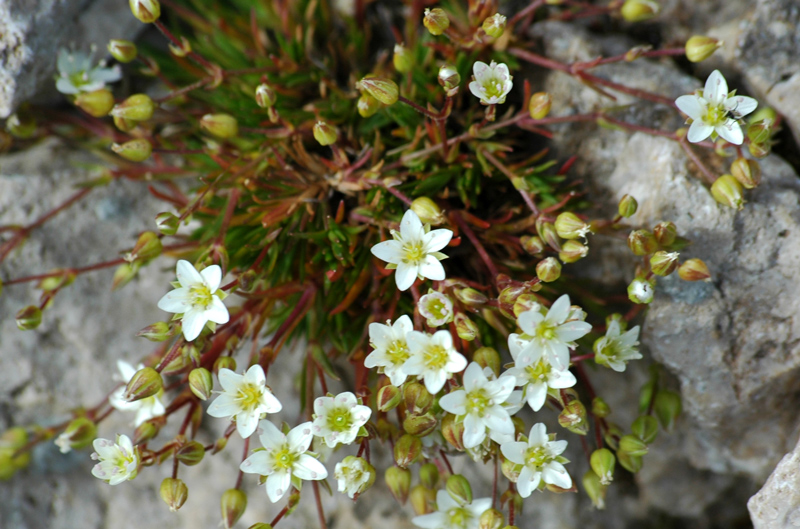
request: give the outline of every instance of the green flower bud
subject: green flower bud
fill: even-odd
[[[188,488],[184,482],[180,479],[174,478],[165,478],[160,485],[160,495],[162,499],[168,506],[171,512],[175,512],[183,506],[188,497]]]
[[[702,36],[693,36],[685,43],[685,48],[686,56],[689,61],[694,63],[701,62],[707,59],[719,48],[723,45],[722,41],[710,37]]]
[[[134,60],[137,56],[138,51],[136,45],[131,41],[116,39],[111,39],[107,45],[107,49],[114,59],[122,63],[128,63]]]
[[[426,8],[424,12],[423,24],[430,33],[435,36],[441,35],[443,33],[450,27],[450,21],[448,15],[440,8],[436,8],[432,9]]]
[[[718,178],[711,186],[711,194],[717,202],[723,205],[741,210],[743,207],[744,202],[742,185],[731,174],[724,174]]]
[[[454,448],[459,451],[464,451],[463,439],[464,429],[463,421],[456,421],[456,417],[452,414],[449,413],[444,415],[441,422],[441,428],[442,434],[446,441]]]
[[[471,487],[469,482],[463,475],[457,474],[449,476],[446,482],[446,490],[452,499],[461,505],[464,505],[472,503],[473,496]]]
[[[557,251],[561,251],[561,243],[554,225],[548,222],[542,222],[537,225],[538,232],[541,238],[553,249]]]
[[[483,20],[482,27],[483,31],[489,36],[496,39],[500,37],[504,33],[506,26],[506,17],[497,13]]]
[[[144,443],[156,437],[160,431],[161,427],[165,424],[165,418],[161,416],[149,420],[141,424],[135,428],[133,438],[133,444],[136,445]]]
[[[56,269],[51,272],[56,274],[41,280],[37,285],[37,287],[45,292],[53,292],[71,285],[75,279],[75,273],[65,269]]]
[[[622,198],[619,203],[618,208],[618,212],[620,216],[624,218],[628,218],[635,214],[638,208],[638,203],[635,198],[631,196],[626,194]]]
[[[582,479],[583,488],[592,502],[593,506],[599,510],[605,509],[605,497],[607,489],[607,485],[601,484],[600,479],[595,472],[590,470],[585,473]]]
[[[776,117],[775,111],[768,107],[756,111],[749,119],[746,133],[751,142],[757,144],[767,144],[771,138]]]
[[[437,489],[439,478],[439,473],[438,468],[435,463],[430,463],[430,462],[421,466],[419,472],[420,480],[423,486],[429,489]]]
[[[126,260],[130,262],[137,261],[141,263],[146,263],[160,256],[163,250],[163,246],[161,240],[156,233],[149,231],[144,231],[139,237],[133,249],[125,256]]]
[[[228,139],[238,136],[238,123],[235,117],[228,114],[220,113],[215,114],[207,114],[202,117],[200,121],[200,127],[216,137],[223,139]]]
[[[221,495],[221,510],[222,522],[225,529],[231,529],[244,513],[247,506],[247,497],[246,493],[238,489],[228,489]]]
[[[629,235],[627,240],[628,246],[635,255],[640,256],[648,255],[654,253],[658,248],[658,242],[653,234],[646,230],[634,230]]]
[[[366,93],[362,93],[357,103],[357,108],[359,113],[362,117],[367,118],[375,114],[382,106],[380,102],[369,94],[365,92]]]
[[[493,348],[484,346],[474,352],[472,360],[478,364],[483,369],[489,367],[495,374],[495,376],[499,376],[499,373],[501,365],[501,361],[499,353]]]
[[[520,237],[520,242],[523,248],[528,254],[533,255],[538,255],[544,252],[546,246],[540,237],[536,236],[526,236],[528,235]]]
[[[555,257],[548,257],[539,262],[536,267],[536,273],[538,278],[543,282],[551,282],[560,278],[562,266],[560,262]]]
[[[273,526],[267,523],[262,522],[258,522],[250,526],[248,529],[273,529]]]
[[[72,449],[77,450],[89,447],[97,436],[97,428],[94,422],[85,417],[78,417],[70,422],[62,434],[57,438],[56,443],[60,448],[61,452],[65,453]]]
[[[221,368],[225,368],[236,372],[236,362],[234,358],[227,356],[222,356],[217,359],[214,364],[213,369],[214,373],[218,375]]]
[[[591,409],[593,415],[598,418],[605,418],[609,416],[611,412],[610,406],[606,402],[605,400],[600,397],[593,397]]]
[[[711,277],[710,272],[706,264],[701,260],[696,258],[692,258],[681,264],[678,270],[679,277],[683,280],[688,281],[702,281],[707,280]]]
[[[500,529],[504,527],[505,518],[501,512],[493,508],[491,508],[481,513],[479,520],[479,529]]]
[[[641,456],[635,456],[621,450],[617,451],[617,457],[619,462],[621,466],[630,472],[635,473],[639,471],[642,467],[643,461]]]
[[[417,382],[411,382],[405,384],[403,388],[403,395],[406,407],[409,413],[419,413],[419,414],[427,412],[433,403],[433,397],[427,390],[424,385]]]
[[[586,236],[591,230],[590,226],[573,213],[571,212],[562,212],[557,218],[554,225],[557,233],[562,239],[572,239],[585,238]]]
[[[756,143],[758,142],[753,142],[748,145],[748,149],[750,154],[756,158],[763,158],[769,155],[771,151],[771,147],[770,142]]]
[[[531,95],[528,106],[529,114],[532,119],[537,120],[545,118],[550,112],[552,104],[552,98],[547,92],[538,92]]]
[[[75,105],[94,117],[102,117],[108,115],[114,105],[114,95],[107,89],[103,88],[92,92],[85,92],[78,95],[75,100]]]
[[[590,459],[591,468],[600,479],[600,484],[607,485],[613,481],[613,475],[616,462],[616,459],[612,451],[605,448],[601,448],[592,452]]]
[[[399,388],[393,385],[387,385],[380,389],[377,395],[377,406],[380,412],[387,412],[398,406],[403,399],[403,395]]]
[[[160,373],[151,367],[145,367],[136,372],[127,384],[123,397],[127,402],[133,402],[156,395],[163,387],[163,382]]]
[[[652,300],[654,296],[654,291],[653,284],[646,280],[637,278],[630,283],[627,290],[629,299],[633,302],[639,304],[649,304]]]
[[[137,122],[117,116],[113,116],[113,121],[115,125],[118,129],[123,132],[129,132],[135,128],[138,124]]]
[[[477,326],[466,314],[460,312],[455,315],[454,322],[457,334],[462,340],[471,341],[475,339],[479,334],[479,330]]]
[[[624,19],[629,22],[639,22],[648,20],[656,16],[660,11],[660,5],[653,0],[626,0],[621,9],[621,14]]]
[[[672,252],[658,251],[651,256],[650,261],[651,270],[657,275],[662,276],[668,276],[678,267],[678,252]]]
[[[442,212],[441,208],[431,199],[423,196],[424,197],[419,197],[412,201],[410,209],[415,212],[424,224],[429,224],[433,226],[437,226],[445,222],[446,219]]]
[[[677,228],[673,222],[667,221],[665,222],[661,222],[654,227],[653,234],[659,245],[666,247],[672,245],[675,241],[677,237]]]
[[[740,157],[735,160],[731,166],[731,173],[734,178],[741,183],[745,189],[753,189],[761,182],[761,173],[760,166],[757,161],[747,159]]]
[[[422,451],[422,444],[419,438],[409,434],[405,434],[399,438],[394,447],[394,455],[397,466],[405,468],[414,463],[421,457]]]
[[[395,499],[401,504],[405,504],[408,498],[409,494],[411,479],[411,473],[409,470],[395,466],[390,466],[385,473],[385,481]]]
[[[559,424],[563,427],[574,433],[581,435],[586,435],[589,429],[589,425],[587,419],[587,412],[585,406],[577,399],[571,401],[564,407],[559,415],[558,420]]]
[[[15,321],[18,328],[23,331],[36,329],[41,324],[42,318],[42,312],[40,308],[34,305],[30,305],[22,309],[17,312]]]
[[[427,514],[433,512],[436,501],[436,491],[432,489],[429,489],[420,484],[412,488],[410,494],[411,504],[415,514],[420,515]]]
[[[661,390],[656,395],[653,409],[659,421],[665,430],[671,431],[676,420],[682,411],[682,407],[681,398],[679,394],[675,392],[667,390]]]
[[[213,387],[213,380],[210,371],[205,368],[201,367],[193,369],[189,374],[188,379],[190,389],[195,396],[204,401],[210,397]]]
[[[649,451],[646,443],[634,435],[624,435],[619,442],[619,451],[625,453],[630,456],[636,456],[640,457],[646,455]]]
[[[447,96],[452,98],[458,91],[461,80],[461,78],[455,66],[447,64],[441,67],[438,74],[438,81],[440,85],[444,89]]]
[[[137,162],[141,162],[149,158],[152,152],[152,145],[147,139],[139,138],[121,144],[113,143],[111,149],[120,156],[130,161]]]
[[[648,415],[640,415],[633,423],[631,428],[634,435],[636,436],[646,444],[651,444],[656,438],[658,431],[658,422],[655,417]]]
[[[134,94],[121,103],[114,106],[110,113],[113,116],[122,118],[133,121],[144,121],[148,120],[153,116],[156,106],[152,99],[145,94]]]
[[[393,56],[393,64],[396,70],[401,73],[406,73],[412,70],[413,64],[413,56],[410,50],[402,44],[395,44]]]
[[[338,136],[338,132],[336,128],[323,121],[318,121],[313,127],[313,134],[316,141],[323,146],[327,146],[335,143]]]
[[[368,94],[381,103],[388,106],[392,105],[398,101],[399,93],[399,89],[396,83],[388,79],[380,78],[372,76],[367,76],[362,79],[357,87]]]
[[[515,317],[519,317],[523,313],[540,306],[538,300],[533,293],[524,293],[517,297],[514,303],[513,310]]]
[[[423,414],[417,414],[411,413],[406,416],[403,422],[403,428],[407,434],[418,437],[424,437],[431,433],[436,427],[438,423],[437,420],[433,414],[428,412]]]
[[[576,240],[568,240],[562,245],[562,249],[559,252],[559,259],[566,264],[573,263],[585,257],[588,253],[588,247]]]
[[[181,463],[188,466],[193,466],[201,462],[205,454],[205,450],[203,445],[196,441],[189,441],[176,450],[175,455],[176,459]]]
[[[8,117],[6,121],[6,130],[14,137],[20,139],[27,139],[31,138],[36,134],[37,124],[33,116],[29,112],[21,112],[15,113]]]
[[[257,86],[255,93],[255,100],[258,106],[262,108],[272,108],[276,102],[277,98],[275,91],[271,86],[265,83],[262,83]]]
[[[135,18],[144,23],[151,23],[156,21],[160,16],[161,10],[159,0],[129,0],[129,6]]]
[[[483,305],[489,300],[485,295],[473,288],[467,287],[468,288],[454,289],[453,293],[458,300],[465,305],[474,307]]]
[[[161,234],[168,236],[174,235],[178,230],[180,223],[179,217],[169,212],[161,212],[156,215],[155,220],[157,228]]]

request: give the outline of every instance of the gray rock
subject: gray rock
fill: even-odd
[[[111,38],[131,39],[145,26],[132,16],[127,2],[112,0],[0,0],[0,118],[4,118],[11,114],[18,105],[38,95],[56,96],[53,79],[58,48],[70,46],[87,53],[93,44],[98,50],[98,59],[106,55],[105,46]]]
[[[747,505],[755,529],[779,529],[800,527],[800,443],[793,451],[785,455],[768,479],[761,490],[749,500]]]

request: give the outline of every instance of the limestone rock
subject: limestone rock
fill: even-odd
[[[785,455],[768,479],[761,490],[748,501],[748,508],[755,529],[775,529],[792,528],[800,526],[800,443],[793,451]]]

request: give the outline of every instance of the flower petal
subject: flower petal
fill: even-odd
[[[700,120],[695,120],[689,128],[687,136],[688,141],[692,143],[697,143],[702,141],[709,137],[714,130],[712,126],[707,124]]]
[[[268,453],[264,451],[257,451],[252,454],[240,464],[240,470],[245,473],[264,475],[272,473],[273,469],[270,463],[270,459]]]
[[[251,384],[258,386],[261,386],[265,385],[266,380],[264,372],[262,367],[258,364],[254,364],[248,369],[242,378],[242,381]]]
[[[466,415],[466,392],[463,390],[457,390],[442,397],[439,401],[440,407],[446,411],[455,415]]]
[[[487,378],[483,374],[481,366],[475,362],[471,362],[466,369],[463,376],[463,384],[465,392],[471,392],[487,383]]]
[[[394,264],[400,263],[402,255],[402,246],[397,240],[388,240],[379,243],[371,247],[370,252],[376,257],[386,262]]]
[[[556,335],[558,339],[565,342],[569,342],[577,340],[589,333],[592,329],[592,325],[586,322],[580,321],[569,321],[559,326],[556,331]]]
[[[517,464],[524,464],[525,458],[525,453],[528,448],[528,444],[524,442],[511,442],[502,444],[500,448],[503,455],[507,459]]]
[[[293,466],[292,473],[301,479],[306,480],[321,480],[326,478],[328,474],[327,470],[323,464],[313,457],[307,454],[301,454]]]
[[[445,384],[447,376],[441,369],[436,371],[426,371],[423,376],[425,385],[428,392],[434,395],[440,391]]]
[[[221,394],[210,404],[206,412],[213,417],[220,418],[229,418],[241,411],[241,405],[231,396],[227,394]]]
[[[448,229],[437,229],[431,231],[424,236],[425,240],[425,248],[428,253],[435,252],[445,248],[452,238],[454,233]]]
[[[734,119],[729,119],[723,124],[717,125],[714,130],[724,139],[734,145],[741,145],[743,141],[743,133],[739,124]]]
[[[725,104],[725,108],[733,113],[738,117],[742,117],[747,115],[754,111],[757,108],[758,104],[757,100],[746,96],[737,96],[726,99]]]
[[[438,259],[431,255],[426,255],[425,259],[418,266],[418,274],[426,278],[439,281],[444,280],[446,276],[444,268]],[[398,264],[398,272],[400,266]]]
[[[185,312],[182,322],[182,326],[184,337],[187,341],[192,341],[198,337],[207,323],[208,319],[205,313],[202,309],[195,309],[193,308]]]
[[[219,288],[222,277],[221,269],[219,265],[211,265],[199,272],[205,284],[213,294]]]
[[[290,486],[291,482],[291,474],[284,470],[280,470],[268,475],[266,482],[266,489],[268,497],[272,503],[276,503],[283,497]]]
[[[186,288],[179,288],[171,291],[166,294],[158,301],[157,306],[158,308],[167,312],[176,313],[184,313],[192,307],[190,291]]]
[[[699,120],[705,116],[706,108],[698,95],[684,95],[679,97],[674,101],[679,110],[694,120]]]
[[[550,462],[542,469],[542,478],[547,483],[555,485],[564,489],[569,489],[572,485],[572,480],[569,474],[561,464],[556,462]]]
[[[177,278],[182,287],[189,287],[200,284],[203,284],[203,278],[201,275],[191,263],[185,260],[179,260],[176,266],[176,272]]]
[[[542,423],[536,423],[531,429],[529,433],[528,440],[528,445],[531,447],[544,446],[548,443],[548,438],[545,425]]]
[[[548,387],[543,383],[531,383],[525,388],[527,402],[533,411],[539,411],[543,406],[546,400]]]
[[[728,87],[725,79],[719,70],[714,70],[709,76],[705,84],[703,96],[710,104],[714,106],[722,104],[727,97],[728,93]]]
[[[395,271],[395,279],[398,290],[404,291],[411,287],[417,278],[418,272],[418,267],[404,262],[399,262]]]
[[[557,299],[551,306],[545,319],[549,322],[558,323],[563,323],[569,314],[571,303],[568,295],[564,294]]]
[[[289,443],[290,451],[294,453],[301,453],[307,451],[310,446],[313,439],[312,426],[312,422],[306,422],[297,426],[290,430],[286,437],[287,442]]]
[[[269,421],[263,420],[258,424],[261,431],[259,438],[265,449],[272,450],[278,450],[286,440],[286,436],[272,423]]]

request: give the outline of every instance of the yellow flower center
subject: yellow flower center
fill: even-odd
[[[442,319],[447,316],[445,304],[438,298],[434,298],[428,302],[426,308],[428,312],[432,314],[434,318],[438,319]]]
[[[483,416],[487,407],[489,407],[492,403],[491,399],[488,397],[483,389],[478,389],[467,394],[466,407],[468,412],[479,416]]]
[[[540,360],[540,361],[532,365],[526,367],[525,369],[528,376],[531,380],[544,380],[549,374],[551,370],[551,366],[545,362]]]
[[[239,395],[238,399],[240,402],[243,409],[249,410],[253,410],[260,404],[260,400],[262,396],[262,389],[255,385],[247,383],[239,387]]]
[[[352,416],[349,409],[345,408],[336,408],[328,414],[328,428],[333,431],[343,432],[350,430],[352,423]]]
[[[405,340],[395,340],[387,347],[386,354],[391,363],[397,365],[401,364],[409,358],[410,354]]]
[[[449,526],[455,528],[465,528],[470,517],[469,513],[465,512],[465,509],[457,507],[450,509],[447,513],[449,520]]]
[[[212,297],[213,295],[208,287],[204,285],[194,285],[190,287],[191,302],[194,307],[199,307],[207,310],[212,305]]]
[[[502,97],[504,90],[504,84],[499,80],[495,78],[488,79],[483,85],[487,99],[494,97]]]
[[[449,357],[447,350],[443,347],[439,345],[431,345],[424,350],[423,356],[425,365],[430,369],[437,370],[443,369],[447,364]]]
[[[535,337],[544,340],[552,340],[557,337],[556,332],[556,325],[545,320],[540,323],[537,327],[535,331]]]
[[[412,264],[417,264],[421,262],[426,255],[423,245],[421,241],[417,241],[413,242],[407,242],[403,244],[403,261]]]
[[[723,124],[728,120],[728,114],[725,108],[721,106],[709,106],[705,117],[703,121],[708,125],[715,126]]]
[[[544,447],[532,447],[528,448],[525,454],[525,462],[526,466],[533,467],[540,467],[544,465],[550,459],[547,455]]]
[[[295,459],[295,455],[291,452],[287,446],[285,446],[275,454],[274,459],[274,464],[276,468],[284,470],[290,470],[292,467]]]

